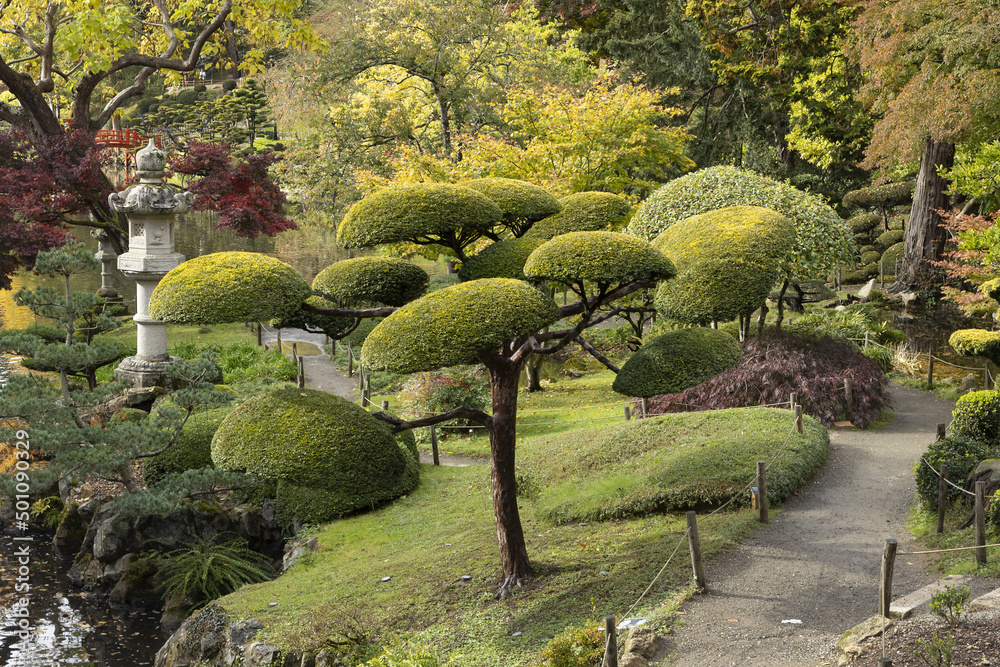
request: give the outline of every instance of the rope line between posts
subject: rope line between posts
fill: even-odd
[[[958,486],[951,481],[946,478],[943,480],[948,484],[964,494],[971,496],[975,496],[975,493],[969,491]],[[939,471],[934,469],[924,456],[921,456],[921,462],[925,465],[940,479],[942,478]]]
[[[961,547],[944,549],[907,552],[896,551],[896,555],[910,555],[929,554],[950,552],[974,550],[976,549],[1000,547],[1000,543],[992,544],[977,546]]]

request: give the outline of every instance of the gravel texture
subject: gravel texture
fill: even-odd
[[[769,667],[837,664],[836,643],[842,633],[876,613],[881,559],[885,539],[898,539],[898,555],[895,566],[893,598],[904,596],[939,577],[928,573],[928,556],[905,554],[919,549],[903,526],[915,492],[912,470],[914,463],[936,436],[936,424],[950,422],[951,404],[923,391],[893,386],[892,391],[895,420],[887,427],[875,430],[833,429],[829,459],[817,477],[803,488],[766,527],[760,529],[726,555],[707,564],[708,592],[683,605],[681,622],[669,640],[670,657],[661,664],[688,666],[756,665]],[[973,591],[974,597],[998,586],[998,581],[977,581]],[[992,663],[967,663],[1000,665],[1000,656]]]

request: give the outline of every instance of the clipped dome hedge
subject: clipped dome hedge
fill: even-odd
[[[533,333],[559,320],[560,312],[554,301],[524,281],[500,278],[489,278],[454,285],[431,293],[402,307],[377,325],[366,338],[361,354],[361,361],[367,368],[404,373],[438,369],[443,366],[474,363],[479,353],[498,349],[501,343]]]
[[[626,234],[599,232],[574,232],[558,236],[546,242],[532,253],[524,267],[524,274],[532,279],[546,279],[568,284],[584,281],[607,285],[628,283],[647,276],[663,279],[672,278],[676,273],[675,266],[665,255],[645,241]]]
[[[288,264],[262,254],[247,252],[221,252],[206,255],[186,261],[167,273],[152,293],[149,304],[150,317],[167,322],[180,323],[214,324],[230,322],[265,321],[292,315],[311,294],[310,285]]]
[[[144,481],[147,485],[155,484],[167,475],[212,466],[211,444],[216,431],[223,421],[233,410],[233,405],[192,413],[188,418],[177,441],[165,452],[155,457],[143,459],[142,466]]]
[[[457,185],[481,192],[497,205],[503,213],[503,222],[518,236],[534,222],[558,213],[564,207],[556,197],[541,187],[523,180],[491,177],[461,181]]]
[[[1000,332],[978,329],[964,329],[953,332],[949,339],[949,343],[953,349],[960,354],[978,356],[994,361],[995,363],[1000,362]]]
[[[365,247],[420,238],[460,235],[462,230],[479,232],[488,230],[501,221],[504,212],[486,196],[475,190],[457,185],[436,183],[415,183],[388,187],[372,193],[356,203],[348,210],[338,229],[337,244],[346,247]]]
[[[322,270],[314,279],[312,285],[313,290],[334,303],[348,305],[370,302],[376,302],[391,306],[400,306],[420,296],[426,291],[429,281],[427,273],[417,265],[399,258],[378,256],[369,256],[338,261]]]
[[[286,388],[259,395],[238,406],[220,425],[212,442],[212,459],[218,468],[244,471],[251,475],[278,482],[279,488],[283,486],[313,489],[324,500],[322,520],[328,520],[391,500],[412,490],[418,484],[418,469],[410,451],[391,434],[388,427],[359,406],[341,397],[317,390]],[[279,503],[279,511],[288,513]]]
[[[655,298],[656,308],[669,317],[692,323],[729,320],[754,310],[764,301],[791,255],[796,233],[791,221],[775,211],[759,207],[739,206],[725,208],[694,216],[670,226],[652,244],[673,260],[678,270],[678,277],[659,285]]]
[[[561,198],[562,211],[536,223],[525,235],[527,237],[549,239],[562,234],[579,231],[598,231],[625,222],[631,210],[631,205],[622,197],[608,192],[580,192]]]
[[[518,238],[516,239],[506,239],[492,244],[463,262],[458,274],[462,281],[467,281],[488,278],[507,278],[525,280],[524,266],[531,253],[546,241],[539,238]]]
[[[822,198],[799,190],[790,185],[764,177],[751,171],[727,166],[719,166],[700,170],[666,183],[649,197],[640,207],[626,229],[627,233],[651,240],[673,225],[692,216],[732,206],[754,206],[772,209],[788,218],[795,225],[796,237],[789,264],[792,274],[798,278],[814,278],[827,275],[838,267],[849,265],[858,260],[851,229]]]
[[[727,333],[719,330],[703,328],[686,328],[669,332],[653,339],[642,345],[624,364],[615,379],[612,388],[616,392],[630,396],[647,398],[655,395],[679,392],[714,377],[737,363],[741,354],[737,341]]]

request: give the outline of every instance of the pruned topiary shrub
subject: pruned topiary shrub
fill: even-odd
[[[153,292],[149,304],[150,317],[168,322],[208,324],[231,322],[265,321],[293,314],[311,294],[310,286],[291,266],[279,260],[258,253],[244,252],[222,252],[205,255],[186,261],[166,274]]]
[[[328,520],[389,501],[411,491],[418,484],[418,469],[411,452],[391,434],[388,427],[359,406],[341,397],[315,390],[291,388],[276,390],[253,398],[239,406],[227,417],[217,431],[212,443],[212,460],[218,468],[244,471],[251,476],[279,482],[279,500],[283,497],[296,507],[303,498],[322,499],[322,507],[309,513],[309,521]],[[299,522],[305,520],[284,504],[279,509],[286,519],[293,514]]]
[[[362,363],[368,368],[406,373],[453,365],[475,363],[480,353],[496,350],[503,342],[533,333],[559,319],[559,310],[554,301],[524,281],[499,278],[492,278],[462,283],[433,292],[400,308],[374,328],[365,341],[361,356]]]
[[[866,233],[875,228],[882,220],[881,216],[871,213],[864,213],[847,219],[847,223],[855,234]]]
[[[194,413],[189,416],[177,441],[165,452],[155,457],[143,459],[142,469],[145,483],[149,485],[155,484],[167,475],[212,466],[211,445],[215,433],[225,418],[234,409],[233,405]]]
[[[562,209],[562,205],[556,197],[542,188],[526,181],[514,179],[490,177],[460,181],[457,185],[475,190],[485,195],[497,205],[503,213],[503,222],[516,237],[520,237],[537,221],[556,214]]]
[[[896,269],[897,262],[901,260],[903,256],[905,244],[902,241],[887,248],[883,253],[880,261],[883,267],[883,271],[887,274],[894,273]]]
[[[659,394],[674,393],[698,384],[733,366],[739,359],[741,354],[738,342],[729,334],[715,329],[687,328],[668,332],[645,343],[622,366],[612,385],[614,391],[630,396],[647,398]]]
[[[466,281],[488,278],[507,278],[525,280],[524,267],[530,254],[545,241],[539,238],[519,238],[517,239],[506,239],[492,244],[463,262],[459,274],[461,280]]]
[[[966,478],[981,461],[1000,455],[997,447],[964,435],[953,433],[952,435],[932,443],[914,467],[915,480],[918,495],[928,508],[937,509],[939,481],[938,472],[942,463],[948,465],[948,478],[960,488]],[[961,489],[949,485],[947,489],[947,503],[965,499]]]
[[[589,282],[599,286],[627,283],[645,276],[663,279],[671,278],[677,273],[674,264],[661,252],[648,243],[628,235],[612,232],[574,232],[558,236],[546,242],[532,253],[524,267],[524,274],[534,280],[544,279],[562,283]]]
[[[845,193],[841,203],[846,207],[872,208],[877,207],[892,207],[911,199],[916,185],[912,182],[907,181],[880,185],[863,188]]]
[[[678,273],[676,279],[659,284],[656,294],[656,308],[668,317],[691,323],[702,324],[712,321],[726,321],[752,312],[763,303],[779,275],[789,262],[795,238],[795,228],[788,219],[772,210],[759,207],[739,206],[725,208],[694,216],[672,225],[652,242],[677,265]]]
[[[957,400],[952,414],[953,418],[950,428],[954,435],[980,441],[994,446],[1000,444],[1000,391],[992,390],[984,390],[966,393]]]
[[[560,200],[563,207],[561,211],[536,223],[524,236],[547,240],[566,233],[581,231],[600,231],[619,226],[627,220],[631,207],[626,199],[613,193],[601,192],[580,192],[565,197]]]
[[[785,332],[770,331],[746,340],[742,346],[743,353],[736,365],[702,384],[679,393],[653,397],[649,402],[650,411],[654,414],[692,410],[707,410],[758,405],[787,404],[791,392],[796,393],[805,413],[811,415],[827,426],[844,419],[851,413],[853,423],[862,429],[877,420],[882,410],[889,407],[888,381],[877,364],[845,343],[830,337],[798,337]],[[854,401],[849,407],[845,401],[844,378],[851,379]]]
[[[1000,362],[1000,332],[978,329],[964,329],[953,332],[949,339],[949,343],[959,354],[983,357],[996,363]]]
[[[903,242],[905,232],[902,230],[892,230],[884,232],[875,239],[875,244],[877,248],[886,250],[898,243]]]
[[[367,256],[337,261],[324,269],[313,279],[312,289],[332,302],[341,306],[346,306],[361,303],[375,302],[391,306],[400,306],[422,295],[426,290],[429,280],[427,273],[417,265],[399,258],[380,256]]]
[[[492,200],[478,191],[456,185],[435,183],[417,183],[388,187],[370,194],[353,205],[347,212],[338,229],[337,242],[344,247],[366,247],[418,238],[432,237],[453,239],[474,238],[484,231],[490,229],[502,220],[503,212]]]

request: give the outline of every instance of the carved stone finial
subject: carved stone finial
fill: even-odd
[[[164,180],[166,163],[166,154],[156,146],[153,138],[150,138],[147,146],[136,153],[136,164],[138,175],[143,182],[161,182]]]

